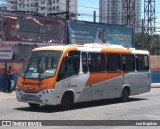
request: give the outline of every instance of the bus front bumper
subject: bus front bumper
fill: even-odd
[[[38,104],[51,105],[56,105],[56,99],[54,91],[54,89],[50,89],[41,91],[37,93],[27,93],[17,87],[16,88],[16,93],[17,101],[19,102],[34,103]]]

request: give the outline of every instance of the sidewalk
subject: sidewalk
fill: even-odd
[[[152,83],[151,86],[151,88],[160,88],[160,83]]]
[[[14,90],[12,93],[5,93],[1,91],[0,92],[0,100],[5,99],[3,98],[7,99],[5,98],[9,99],[12,98],[16,98],[16,94]]]

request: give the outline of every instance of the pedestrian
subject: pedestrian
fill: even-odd
[[[7,84],[7,88],[6,92],[9,93],[13,92],[11,90],[11,78],[12,72],[12,68],[13,67],[9,66],[6,73]]]

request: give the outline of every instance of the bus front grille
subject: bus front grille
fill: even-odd
[[[44,102],[38,97],[35,95],[25,94],[21,96],[23,97],[19,98],[23,101],[31,101],[39,103],[40,103]]]

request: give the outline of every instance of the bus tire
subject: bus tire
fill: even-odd
[[[121,101],[123,102],[127,102],[129,99],[130,93],[130,89],[127,87],[123,89],[121,97]]]
[[[60,106],[62,110],[68,110],[71,106],[73,103],[73,98],[72,94],[68,93],[65,93],[62,98]]]
[[[40,104],[30,103],[28,103],[30,107],[34,109],[39,108]]]

